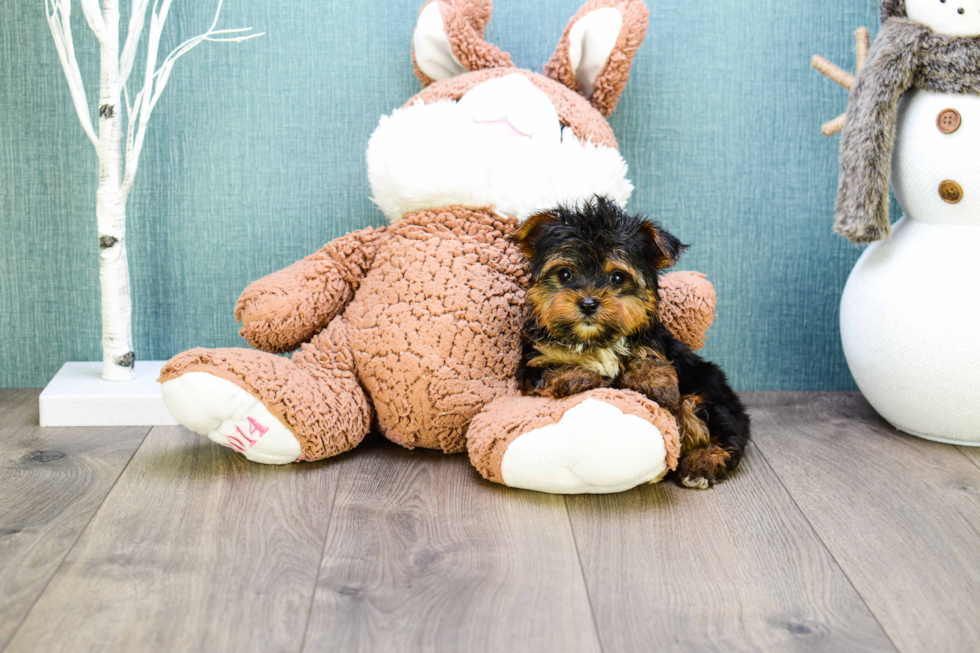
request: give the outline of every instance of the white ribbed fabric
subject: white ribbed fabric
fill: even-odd
[[[935,224],[980,226],[980,96],[936,94],[917,90],[907,93],[900,103],[892,168],[892,182],[894,191],[906,214],[916,220]],[[963,199],[958,204],[946,204],[938,193],[939,185],[948,180],[957,181],[964,189]],[[961,126],[952,134],[943,134],[937,126],[938,115],[948,109],[954,109],[961,115]]]
[[[896,224],[891,239],[872,244],[858,262],[845,287],[841,308],[841,334],[848,365],[861,391],[876,410],[898,429],[928,438],[980,445],[980,227],[939,226],[905,218]]]

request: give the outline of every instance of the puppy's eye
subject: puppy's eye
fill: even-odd
[[[573,274],[571,269],[567,268],[563,268],[558,271],[557,275],[560,282],[565,283],[571,280]]]
[[[628,280],[625,274],[619,271],[615,271],[610,276],[610,280],[613,285],[618,287],[624,284]]]

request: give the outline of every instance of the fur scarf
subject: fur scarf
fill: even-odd
[[[980,94],[980,37],[956,37],[939,34],[920,24],[905,18],[905,0],[883,0],[881,7],[883,27],[869,53],[867,62],[857,77],[850,96],[841,143],[839,188],[836,206],[835,230],[855,244],[869,243],[890,235],[889,190],[898,101],[911,87],[941,93]]]

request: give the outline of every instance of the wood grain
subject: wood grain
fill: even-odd
[[[42,428],[38,426],[38,390],[0,390],[0,651],[7,643],[101,504],[112,486],[150,429],[145,427],[88,429]]]
[[[980,471],[955,448],[898,433],[879,418],[859,394],[760,393],[749,396],[759,448],[895,644],[903,651],[977,651],[980,647]]]
[[[567,501],[603,647],[606,651],[889,651],[894,649],[861,600],[755,448],[751,445],[737,475],[707,491],[683,489],[671,483],[643,487],[620,495],[567,497]]]
[[[463,456],[406,451],[377,438],[332,462],[282,467],[260,467],[179,428],[135,429],[38,429],[36,391],[0,391],[0,648],[6,651],[263,650],[385,650],[598,651],[650,651],[829,650],[976,651],[980,629],[980,450],[928,442],[892,431],[857,394],[748,393],[756,441],[737,476],[708,492],[688,491],[666,483],[612,496],[558,497],[511,490],[482,482]]]
[[[972,462],[980,469],[980,447],[974,447],[958,446],[957,448]]]
[[[346,467],[340,483],[304,650],[383,651],[595,651],[599,648],[566,511],[561,497],[507,489],[484,482],[463,457],[423,451],[409,452],[385,442],[367,444]]]
[[[155,427],[12,641],[7,651],[242,651],[299,650],[333,500],[338,467],[349,463],[341,458],[332,462],[281,467],[257,465],[180,427]]]

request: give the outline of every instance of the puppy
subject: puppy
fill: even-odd
[[[531,280],[527,293],[528,313],[522,333],[522,355],[517,379],[522,394],[559,398],[601,387],[628,389],[644,394],[676,417],[681,432],[682,448],[676,478],[685,486],[706,489],[738,466],[750,436],[749,417],[719,367],[700,358],[668,331],[659,320],[659,274],[674,264],[686,246],[654,223],[626,213],[611,201],[598,197],[580,210],[559,209],[534,215],[513,236],[526,257]]]

